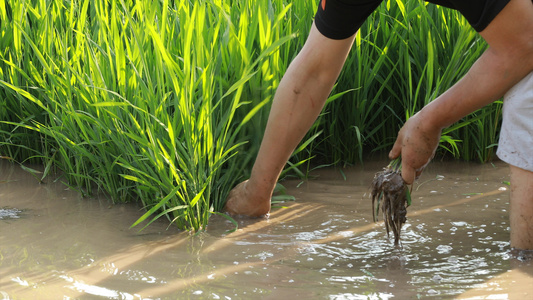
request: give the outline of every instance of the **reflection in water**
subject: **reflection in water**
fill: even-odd
[[[407,222],[403,229],[401,247],[396,248],[386,234],[383,222],[373,223],[369,195],[370,180],[384,162],[370,162],[361,167],[345,170],[346,180],[335,169],[317,172],[318,179],[303,183],[296,181],[285,182],[288,190],[298,200],[287,208],[273,211],[269,220],[239,219],[240,229],[230,234],[224,233],[234,225],[221,217],[213,216],[207,231],[194,235],[178,231],[164,222],[156,223],[140,234],[128,228],[143,212],[134,205],[112,205],[104,199],[83,199],[60,184],[39,185],[30,175],[11,165],[0,162],[0,206],[23,211],[22,219],[0,219],[0,299],[59,299],[63,298],[90,299],[241,299],[246,298],[277,299],[290,297],[320,299],[418,299],[427,297],[477,299],[522,299],[533,290],[533,265],[511,258],[508,240],[507,201],[507,168],[504,164],[482,165],[459,163],[432,163],[413,192],[413,205],[408,209]]]
[[[20,214],[23,212],[20,210],[15,208],[11,208],[5,207],[4,208],[0,208],[0,220],[5,219],[16,219],[20,218]]]

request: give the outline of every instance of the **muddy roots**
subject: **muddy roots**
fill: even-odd
[[[373,219],[375,223],[379,214],[380,206],[388,236],[390,239],[390,230],[393,233],[395,246],[399,246],[401,229],[406,220],[407,207],[411,204],[410,193],[407,185],[404,181],[398,168],[392,168],[389,166],[380,172],[376,173],[371,186],[372,190],[371,195],[372,199]]]

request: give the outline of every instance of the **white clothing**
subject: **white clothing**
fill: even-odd
[[[533,172],[533,72],[528,75],[512,88],[504,95],[503,114],[502,124],[497,154],[500,159],[514,166]]]

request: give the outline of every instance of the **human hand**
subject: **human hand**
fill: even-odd
[[[249,181],[247,180],[242,182],[232,189],[229,194],[224,209],[224,211],[233,216],[242,215],[240,216],[257,217],[268,216],[270,209],[270,197],[259,197],[252,192],[249,188]]]
[[[426,165],[430,162],[434,155],[440,139],[442,129],[434,127],[425,119],[424,115],[417,113],[406,122],[399,132],[395,143],[389,154],[389,159],[395,159],[401,155],[402,161],[402,177],[407,184],[412,184],[415,179],[419,177]]]

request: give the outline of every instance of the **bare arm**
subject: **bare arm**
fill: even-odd
[[[451,88],[429,104],[409,120],[400,131],[395,144],[389,155],[392,159],[402,154],[402,176],[407,183],[412,183],[417,174],[418,176],[433,156],[439,141],[442,129],[450,125],[478,109],[502,97],[505,92],[533,70],[533,3],[529,0],[512,0],[480,34],[487,41],[489,48],[476,62],[464,77]]]
[[[305,45],[286,71],[276,91],[264,136],[249,180],[240,184],[230,192],[225,210],[231,214],[238,215],[259,216],[267,214],[270,209],[270,200],[274,187],[283,168],[292,153],[314,122],[322,109],[329,94],[340,72],[353,43],[354,36],[343,40],[332,40],[322,35],[313,24]]]

